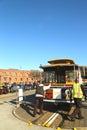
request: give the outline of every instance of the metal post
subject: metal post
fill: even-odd
[[[74,66],[74,81],[75,79],[75,64]]]

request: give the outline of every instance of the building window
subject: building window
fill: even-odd
[[[28,77],[28,73],[26,73],[26,77]]]
[[[4,82],[8,81],[7,80],[7,77],[4,77]]]
[[[8,76],[12,76],[12,73],[10,72],[8,72]]]
[[[11,78],[9,78],[9,83],[11,80]]]
[[[25,79],[28,81],[28,78]]]
[[[20,78],[20,81],[22,81],[22,78]]]
[[[17,80],[17,78],[15,78],[15,83]]]
[[[7,76],[6,72],[5,71],[3,75],[6,76]]]
[[[15,72],[15,76],[17,76],[17,72]]]

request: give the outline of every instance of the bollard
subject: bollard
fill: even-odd
[[[59,127],[55,130],[61,130],[61,128]]]
[[[33,123],[31,122],[28,123],[29,126],[33,126]]]

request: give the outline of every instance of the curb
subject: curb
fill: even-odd
[[[25,121],[23,122],[27,123],[24,119],[19,116],[18,117],[18,113],[17,115],[15,111],[17,108],[15,108],[12,110],[12,114],[17,118],[22,121]]]

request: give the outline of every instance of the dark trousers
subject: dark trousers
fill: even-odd
[[[72,114],[71,115],[72,118],[75,118],[77,114],[79,119],[81,117],[82,117],[81,109],[82,105],[81,98],[74,98],[75,105],[76,107]]]
[[[43,97],[35,97],[35,104],[34,111],[34,115],[38,114],[37,113],[38,105],[40,109],[40,115],[42,113],[43,109],[43,105],[44,105],[43,101]]]

